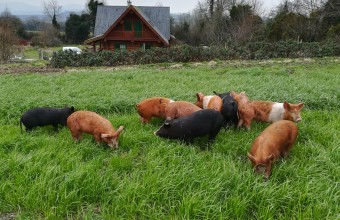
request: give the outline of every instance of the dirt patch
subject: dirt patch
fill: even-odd
[[[17,74],[34,73],[48,73],[61,72],[65,72],[65,70],[64,69],[45,67],[33,67],[21,66],[23,67],[18,66],[16,67],[0,67],[0,74]]]
[[[16,218],[16,213],[0,213],[0,220],[11,220]]]

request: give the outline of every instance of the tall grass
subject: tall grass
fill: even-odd
[[[67,73],[7,75],[0,75],[0,218],[11,215],[25,219],[215,219],[339,219],[340,180],[340,140],[339,135],[340,125],[339,98],[340,68],[338,59],[322,59],[310,61],[249,62],[219,62],[217,66],[185,64],[180,68],[173,69],[166,65],[154,65],[115,69],[68,69]],[[305,106],[302,112],[303,121],[299,125],[299,135],[296,143],[287,158],[275,162],[270,180],[266,183],[261,176],[254,174],[246,155],[254,138],[269,124],[253,123],[251,132],[229,130],[220,132],[211,148],[203,151],[198,146],[207,139],[199,137],[193,146],[187,146],[177,141],[158,138],[152,134],[163,122],[157,119],[146,125],[140,123],[134,106],[142,99],[153,96],[163,96],[178,100],[195,101],[195,92],[210,94],[214,91],[221,92],[230,90],[245,91],[250,98],[277,101],[304,102]],[[120,138],[120,148],[114,152],[103,145],[97,145],[91,136],[85,135],[80,143],[74,144],[67,127],[55,133],[52,127],[39,128],[30,133],[20,132],[18,121],[22,113],[31,107],[48,106],[60,107],[73,104],[78,111],[84,109],[98,112],[109,119],[116,128],[121,125],[126,126]]]

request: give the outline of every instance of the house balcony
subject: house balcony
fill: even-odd
[[[139,31],[113,31],[115,32],[111,32],[106,38],[106,40],[123,41],[131,41],[129,42],[148,41],[159,42],[160,40],[153,35],[153,34],[149,32]]]

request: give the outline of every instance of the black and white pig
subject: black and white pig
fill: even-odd
[[[221,98],[223,103],[221,111],[221,113],[225,121],[227,127],[228,126],[231,124],[233,125],[236,130],[238,123],[239,119],[238,114],[238,107],[236,102],[232,96],[231,97],[230,92],[227,92],[219,94],[218,93],[214,91],[213,93]]]
[[[51,125],[57,130],[59,124],[63,126],[67,126],[67,119],[75,110],[73,106],[72,107],[56,108],[45,107],[41,107],[33,108],[27,111],[21,116],[20,121],[20,127],[22,132],[22,124],[24,124],[26,128],[26,131],[29,131],[36,127],[40,126],[40,127],[44,126]]]
[[[216,111],[212,109],[204,109],[199,111],[198,111],[184,117],[171,120],[165,122],[159,130],[154,133],[156,135],[165,138],[174,139],[178,139],[182,140],[187,144],[193,143],[195,137],[199,137],[203,136],[208,135],[208,139],[209,143],[214,141],[221,128],[224,124],[224,119],[220,112]]]

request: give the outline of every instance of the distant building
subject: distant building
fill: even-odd
[[[128,0],[128,6],[98,6],[94,32],[94,37],[87,39],[84,43],[93,46],[93,51],[102,50],[109,50],[113,51],[118,50],[125,50],[148,49],[152,47],[165,47],[169,46],[170,36],[170,7],[160,7],[132,6]]]

